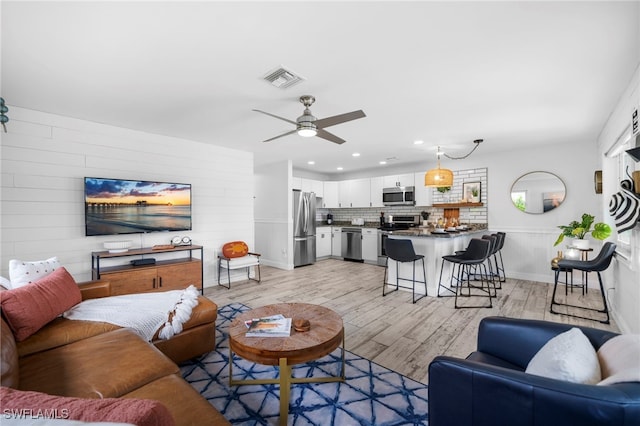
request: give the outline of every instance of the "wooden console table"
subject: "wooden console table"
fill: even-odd
[[[158,249],[148,248],[131,249],[125,252],[113,253],[106,251],[92,252],[92,276],[94,280],[104,279],[110,282],[112,295],[118,295],[145,292],[183,289],[193,284],[203,294],[203,247],[195,245]],[[142,258],[149,255],[157,255],[164,253],[184,253],[189,255],[181,258],[170,258],[163,260],[159,260],[152,264],[134,266],[131,263],[105,267],[101,265],[101,260],[138,256]],[[194,251],[199,253],[199,258],[193,256]]]

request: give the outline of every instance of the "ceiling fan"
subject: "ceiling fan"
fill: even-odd
[[[310,95],[302,95],[299,100],[305,107],[303,114],[294,121],[263,111],[255,109],[253,111],[259,112],[295,125],[296,129],[263,141],[268,142],[297,132],[300,136],[307,137],[316,136],[338,144],[344,143],[346,141],[323,129],[328,127],[364,117],[366,116],[364,112],[360,110],[333,116],[322,119],[318,119],[311,114],[310,107],[315,101],[315,97]]]

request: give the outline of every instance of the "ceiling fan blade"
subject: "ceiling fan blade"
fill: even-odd
[[[343,123],[349,121],[361,118],[366,117],[365,113],[361,110],[357,110],[359,111],[355,111],[343,114],[333,116],[321,119],[315,121],[315,125],[319,128],[324,128]]]
[[[293,130],[280,135],[274,137],[263,141],[264,142],[268,142],[288,135],[293,134],[297,132],[297,129],[295,129]]]
[[[335,135],[324,130],[319,128],[317,132],[316,136],[338,144],[342,144],[346,142],[346,141],[336,136]]]
[[[294,121],[278,116],[261,110],[254,109],[251,111],[259,112],[270,116],[287,122],[293,124],[297,126],[297,123]]]

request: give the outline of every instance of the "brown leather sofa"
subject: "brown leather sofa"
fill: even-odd
[[[224,425],[231,424],[179,375],[178,363],[213,350],[215,343],[215,322],[217,315],[217,305],[201,295],[199,303],[194,309],[190,320],[184,324],[182,332],[168,340],[153,339],[151,345],[132,331],[106,323],[68,320],[58,317],[21,343],[16,341],[10,328],[2,317],[0,334],[1,376],[1,385],[24,391],[34,391],[66,397],[94,398],[125,398],[148,399],[159,401],[166,407],[177,425],[192,425],[201,424]],[[91,282],[79,284],[83,299],[110,296],[109,282]]]

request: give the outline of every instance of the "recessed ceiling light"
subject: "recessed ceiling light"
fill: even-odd
[[[314,165],[315,163],[315,161],[308,161],[309,166],[310,165]]]
[[[337,170],[341,171],[342,169],[343,171],[343,167],[337,167]]]
[[[360,155],[361,154],[356,152],[351,155],[354,157],[359,157]]]
[[[420,140],[416,140],[415,142],[414,140],[414,145],[420,145],[424,143],[424,141]]]
[[[380,161],[379,163],[380,165],[384,165],[388,163],[385,161]]]

